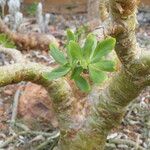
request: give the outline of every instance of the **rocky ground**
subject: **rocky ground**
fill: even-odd
[[[10,150],[45,149],[52,149],[53,145],[57,140],[57,138],[54,140],[49,140],[50,137],[54,137],[58,132],[53,133],[52,125],[53,127],[57,126],[57,121],[52,110],[52,105],[49,99],[45,90],[39,86],[31,83],[22,82],[22,83],[15,85],[11,85],[1,88],[0,89],[0,149]],[[135,99],[127,109],[126,115],[119,129],[113,131],[108,137],[106,150],[150,150],[150,87],[146,88],[137,99]],[[63,49],[65,41],[65,32],[66,28],[71,28],[75,30],[85,23],[87,22],[85,15],[80,15],[76,16],[68,17],[59,16],[55,16],[52,23],[49,27],[49,32],[59,39],[60,45]],[[142,10],[138,13],[139,26],[137,32],[137,39],[141,48],[148,50],[150,50],[150,12]],[[29,51],[22,51],[27,59],[47,65],[54,65],[54,60],[49,56],[47,52],[38,50],[33,50]],[[14,110],[14,105],[13,101],[19,99],[19,107],[17,119],[17,123],[14,128],[10,122],[12,118],[12,110]],[[2,54],[0,54],[0,65],[6,65],[10,63],[14,63],[9,57]],[[24,31],[22,27],[21,32],[29,32],[35,27],[30,25],[30,27],[25,26]],[[81,31],[85,34],[88,31],[85,26]],[[29,132],[28,128],[37,131],[35,132]],[[50,146],[43,148],[43,144],[47,144]],[[23,133],[19,134],[21,131],[25,131]]]

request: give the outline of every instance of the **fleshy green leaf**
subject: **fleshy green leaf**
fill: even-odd
[[[71,41],[75,41],[76,40],[75,35],[69,28],[67,31],[67,36],[68,42]]]
[[[76,67],[73,71],[71,77],[73,79],[78,77],[79,75],[80,77],[81,72],[82,74],[83,68],[81,67]]]
[[[98,68],[100,70],[104,71],[111,72],[116,70],[115,66],[115,62],[113,61],[106,60],[102,60],[96,63],[91,64],[96,68]]]
[[[67,63],[67,60],[64,55],[63,52],[60,51],[55,44],[51,44],[50,47],[50,53],[55,60],[57,62],[63,65]]]
[[[45,73],[44,76],[45,78],[49,80],[53,80],[61,77],[66,75],[71,69],[70,67],[65,65],[66,66],[61,66],[55,69],[50,72]]]
[[[71,56],[73,60],[81,60],[82,58],[82,50],[78,43],[77,43],[74,41],[70,41],[69,44],[68,48],[69,52],[68,52]]]
[[[100,70],[98,69],[100,68],[95,68],[97,67],[93,65],[89,65],[89,71],[90,77],[93,82],[97,84],[100,84],[101,83],[107,79],[107,77],[106,73]]]
[[[67,57],[69,61],[69,62],[71,66],[73,62],[72,57],[70,53],[70,49],[68,44],[66,47],[67,51],[66,50],[67,54]]]
[[[91,88],[89,84],[88,81],[81,76],[79,76],[74,79],[74,80],[78,88],[84,92],[88,92],[92,89]]]
[[[88,65],[88,62],[84,59],[83,58],[80,62],[80,65],[83,67],[81,68],[87,69]]]
[[[93,59],[92,57],[92,62],[96,62],[100,60],[103,56],[105,56],[113,50],[115,46],[116,40],[113,38],[108,38],[106,39],[101,42],[99,42],[94,52]]]
[[[90,34],[89,34],[85,42],[83,50],[83,54],[86,59],[86,60],[90,60],[90,59],[92,56],[95,49],[97,45],[97,40],[95,36],[96,35]]]

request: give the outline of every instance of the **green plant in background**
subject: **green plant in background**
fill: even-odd
[[[67,56],[66,56],[53,44],[50,45],[50,53],[55,60],[60,66],[52,71],[45,74],[44,75],[45,78],[49,80],[53,80],[69,74],[72,80],[73,79],[74,80],[78,88],[85,92],[89,92],[91,88],[90,83],[99,84],[103,82],[103,81],[107,79],[107,72],[110,72],[115,70],[115,62],[110,60],[105,60],[105,56],[112,51],[115,45],[116,41],[114,38],[110,37],[102,41],[98,42],[97,41],[96,37],[92,34],[88,35],[83,47],[82,47],[78,44],[77,39],[74,33],[70,30],[68,30],[67,33],[68,44],[67,45]]]
[[[68,43],[69,41],[69,40],[73,40],[77,42],[79,42],[81,40],[86,39],[84,38],[88,35],[89,31],[88,26],[87,25],[83,25],[79,27],[79,29],[78,27],[74,33],[72,31],[68,30],[67,31],[67,40],[69,37]]]
[[[75,36],[77,37],[78,41],[83,39],[88,35],[89,31],[89,29],[88,25],[83,25],[78,28],[77,29],[75,32]]]
[[[37,8],[38,4],[39,3],[35,2],[33,3],[28,6],[27,5],[26,11],[28,15],[32,16],[36,15]]]
[[[16,46],[14,42],[9,39],[9,37],[5,34],[0,34],[0,45],[1,45],[7,48],[16,48]]]

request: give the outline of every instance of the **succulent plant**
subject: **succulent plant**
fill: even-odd
[[[106,57],[114,48],[116,41],[114,38],[110,37],[107,38],[102,41],[97,41],[95,35],[91,34],[88,35],[83,47],[79,45],[79,44],[75,35],[71,30],[68,30],[67,33],[68,42],[67,43],[67,56],[66,56],[53,44],[50,45],[50,53],[52,56],[60,66],[52,71],[45,74],[44,77],[49,80],[53,80],[69,74],[72,80],[73,79],[74,80],[78,88],[85,92],[89,92],[91,88],[90,83],[96,84],[100,84],[101,83],[107,79],[107,75],[106,72],[111,72],[116,70],[115,63],[114,61],[105,59],[105,55]]]

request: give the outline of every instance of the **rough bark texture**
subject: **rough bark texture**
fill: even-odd
[[[61,139],[59,149],[63,150],[68,149],[75,150],[79,149],[84,150],[88,149],[89,150],[103,150],[104,148],[106,138],[111,129],[119,125],[124,114],[126,108],[131,101],[138,96],[140,92],[145,86],[144,82],[149,83],[143,78],[147,77],[149,71],[147,69],[149,68],[144,63],[140,61],[138,54],[137,56],[138,49],[135,36],[136,20],[136,12],[138,1],[134,0],[135,1],[127,0],[126,1],[122,0],[114,1],[116,0],[109,0],[110,8],[112,23],[114,27],[112,35],[116,38],[117,42],[115,50],[119,58],[122,63],[122,70],[116,75],[112,81],[105,90],[102,91],[102,94],[99,95],[99,99],[95,100],[94,107],[91,107],[91,113],[86,122],[84,127],[77,132],[73,133],[74,130],[70,128],[70,130],[63,135]],[[73,135],[72,140],[70,135],[74,134]],[[71,125],[67,127],[69,128]]]
[[[100,17],[101,21],[103,21],[107,19],[109,15],[108,10],[109,9],[108,6],[109,8],[108,1],[109,0],[99,0],[99,9]]]
[[[116,74],[113,78],[100,92],[97,98],[93,97],[93,99],[84,103],[89,103],[89,113],[87,114],[82,111],[85,107],[78,104],[81,104],[81,100],[77,100],[73,95],[71,89],[65,80],[60,79],[50,82],[43,78],[42,74],[48,70],[52,70],[51,69],[35,63],[17,63],[13,65],[0,67],[0,86],[3,86],[14,83],[17,83],[23,80],[33,82],[44,86],[52,97],[53,97],[54,105],[60,125],[61,137],[57,148],[54,149],[63,150],[102,150],[104,149],[107,136],[111,130],[119,125],[124,115],[126,108],[131,101],[139,95],[142,89],[150,84],[150,58],[150,54],[142,55],[137,55],[139,49],[136,45],[135,31],[136,23],[136,12],[138,1],[134,0],[109,0],[110,6],[111,18],[113,27],[112,35],[116,38],[117,42],[115,49],[119,59],[122,63],[122,67]]]
[[[31,33],[24,35],[26,34],[17,33],[10,30],[3,22],[1,18],[0,19],[0,33],[5,33],[19,48],[28,49],[26,50],[30,49],[34,49],[38,48],[36,49],[48,50],[49,48],[49,44],[52,43],[56,43],[54,44],[58,45],[58,43],[54,36],[46,34],[34,33],[31,32]]]

